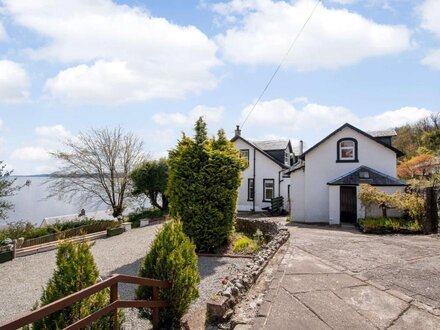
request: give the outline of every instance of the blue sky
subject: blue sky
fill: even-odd
[[[0,0],[0,156],[16,174],[31,174],[52,172],[57,164],[50,158],[49,151],[61,148],[61,141],[91,128],[120,126],[139,135],[144,141],[146,151],[153,157],[163,156],[174,145],[181,131],[191,132],[193,123],[200,114],[206,118],[211,134],[221,127],[231,136],[236,124],[240,124],[314,6],[316,0],[280,1],[269,0],[195,1],[169,0],[165,1],[55,0]],[[243,128],[243,135],[252,139],[291,138],[294,142],[303,139],[307,148],[343,123],[348,122],[367,130],[382,129],[416,121],[431,113],[440,111],[440,0],[323,0],[267,92]]]

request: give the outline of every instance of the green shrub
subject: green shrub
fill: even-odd
[[[253,236],[253,238],[256,242],[259,247],[262,245],[263,245],[264,241],[264,236],[263,232],[259,229],[257,229]]]
[[[226,137],[224,131],[220,130],[217,138],[208,138],[205,122],[200,117],[195,126],[195,137],[192,139],[184,135],[174,150],[169,152],[170,165],[167,195],[169,199],[171,215],[178,217],[182,220],[184,232],[193,240],[197,247],[198,251],[213,252],[218,248],[226,244],[233,229],[236,213],[238,194],[238,189],[241,183],[240,174],[246,166],[245,161],[239,157],[239,152]]]
[[[195,246],[183,232],[181,221],[173,220],[164,224],[163,228],[158,234],[152,244],[150,250],[145,257],[139,273],[140,276],[155,279],[172,281],[172,288],[161,289],[160,294],[160,299],[171,302],[171,307],[160,310],[160,326],[168,329],[179,325],[180,319],[187,311],[192,301],[198,297],[198,285],[200,281],[200,277],[198,272],[197,257],[195,250]],[[137,299],[148,300],[152,300],[152,287],[139,286],[136,292]],[[151,319],[151,312],[147,309],[140,309],[140,315]]]
[[[246,253],[251,253],[257,251],[259,248],[258,242],[242,234],[237,234],[233,239],[233,251],[237,253],[245,252]]]
[[[6,238],[17,239],[21,237],[25,238],[25,240],[39,237],[56,233],[70,229],[76,228],[92,224],[101,223],[108,223],[108,227],[114,227],[118,225],[117,221],[105,220],[96,220],[87,219],[79,221],[71,221],[62,223],[60,222],[44,227],[35,227],[32,223],[28,222],[21,221],[13,223],[8,223],[8,227],[0,230],[0,242]]]
[[[40,304],[36,304],[35,308],[46,305],[57,300],[79,291],[96,283],[98,279],[99,274],[90,249],[91,244],[84,242],[76,243],[68,242],[60,243],[57,253],[55,272],[45,288],[41,297]],[[77,321],[102,308],[109,304],[110,296],[110,292],[108,288],[97,293],[57,312],[51,314],[33,324],[33,329],[61,329]],[[111,315],[107,315],[95,322],[86,329],[112,329],[112,320]],[[120,312],[120,319],[122,324],[123,316],[123,312]]]
[[[127,220],[128,222],[132,222],[132,228],[136,228],[140,226],[140,220],[143,219],[155,219],[163,217],[165,214],[165,212],[159,209],[155,208],[149,208],[151,209],[147,209],[140,212],[133,212],[128,215],[128,219]]]
[[[364,231],[396,231],[394,232],[403,231],[421,231],[422,229],[421,225],[417,221],[405,219],[397,218],[366,218],[360,220],[360,225]]]

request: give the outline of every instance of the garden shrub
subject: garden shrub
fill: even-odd
[[[87,242],[74,243],[70,242],[63,242],[58,247],[55,272],[44,290],[40,300],[40,304],[36,304],[35,308],[46,305],[57,300],[79,291],[96,283],[99,277],[99,273],[90,250],[91,244]],[[95,294],[57,312],[51,314],[33,324],[33,329],[62,329],[71,324],[85,317],[109,304],[110,296],[110,290],[106,289]],[[112,329],[112,319],[111,315],[106,315],[85,329]],[[120,323],[122,323],[124,313],[120,310]]]
[[[169,153],[170,163],[169,177],[167,194],[169,199],[170,214],[181,219],[184,231],[195,243],[198,251],[213,252],[218,248],[226,244],[232,231],[236,216],[238,189],[241,183],[240,174],[246,166],[245,161],[239,157],[239,152],[226,137],[223,130],[219,130],[217,138],[208,138],[205,122],[200,117],[195,126],[195,139],[183,135],[176,148]]]
[[[155,208],[151,208],[138,212],[133,212],[128,215],[127,220],[128,222],[132,222],[132,226],[135,228],[140,226],[140,220],[143,219],[153,219],[160,218],[164,216],[165,212],[159,209]]]
[[[417,222],[413,220],[397,218],[366,218],[360,220],[360,225],[365,232],[378,231],[391,231],[395,232],[404,231],[410,231],[417,232],[422,230],[421,225]]]
[[[182,223],[177,220],[166,222],[156,237],[143,261],[139,274],[139,276],[161,280],[169,280],[172,284],[172,288],[162,288],[160,291],[160,299],[171,302],[171,306],[160,310],[160,326],[167,329],[179,326],[180,320],[187,311],[192,301],[198,297],[198,285],[200,281],[200,276],[198,272],[198,260],[195,251],[195,246],[183,232]],[[145,286],[139,286],[136,292],[137,299],[146,300],[152,300],[152,288]],[[151,311],[148,309],[140,309],[140,316],[151,319]]]
[[[243,236],[234,241],[233,246],[233,251],[237,253],[244,252],[250,253],[253,252],[257,251],[259,247],[256,241],[248,237],[244,236]]]

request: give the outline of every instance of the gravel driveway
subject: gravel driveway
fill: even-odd
[[[0,323],[17,317],[29,311],[41,295],[43,288],[53,273],[55,265],[56,250],[46,252],[18,258],[10,262],[0,264]],[[121,235],[105,239],[98,239],[92,249],[93,255],[101,276],[104,278],[116,273],[132,275],[137,275],[145,254],[161,225],[158,224],[132,230]],[[199,270],[202,280],[199,287],[200,298],[191,305],[191,312],[197,313],[199,309],[203,309],[208,298],[221,289],[221,279],[234,273],[236,269],[244,266],[248,259],[217,258],[199,257]],[[125,309],[126,315],[125,329],[148,328],[148,321],[138,319],[136,309]],[[136,285],[122,284],[119,290],[121,297],[127,299],[132,299]]]

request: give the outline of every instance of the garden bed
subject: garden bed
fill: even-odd
[[[363,233],[376,234],[419,234],[423,233],[423,229],[421,225],[414,221],[409,219],[395,218],[366,218],[360,220],[359,225],[360,228]]]

